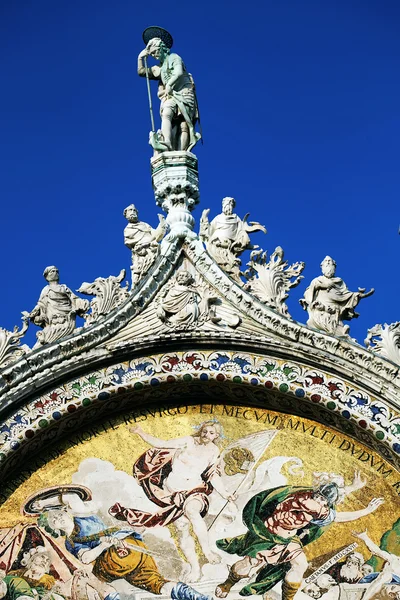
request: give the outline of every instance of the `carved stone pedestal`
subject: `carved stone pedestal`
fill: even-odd
[[[167,213],[166,221],[170,230],[166,239],[171,240],[184,237],[193,238],[197,236],[193,231],[195,222],[191,212],[199,201],[198,172],[198,166],[197,157],[190,152],[178,151],[168,151],[151,158],[152,180],[157,204],[163,208]]]

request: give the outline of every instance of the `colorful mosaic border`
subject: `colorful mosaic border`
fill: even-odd
[[[100,404],[109,403],[113,396],[156,389],[162,384],[189,383],[208,384],[214,382],[220,385],[228,383],[238,386],[245,386],[289,398],[290,402],[285,411],[305,403],[315,405],[316,411],[312,411],[316,421],[322,409],[341,418],[341,428],[355,437],[375,439],[386,459],[394,462],[400,455],[400,416],[387,405],[375,399],[360,389],[356,389],[341,379],[297,363],[242,352],[194,351],[176,352],[135,359],[100,369],[65,384],[37,397],[21,408],[0,425],[0,471],[5,465],[22,447],[66,418],[91,409],[98,415]],[[147,395],[147,401],[154,401],[157,394]],[[343,425],[346,421],[354,426],[349,428]],[[368,436],[358,435],[364,431]],[[283,411],[283,402],[279,401]],[[77,427],[82,417],[77,420]],[[340,427],[340,422],[334,425]]]

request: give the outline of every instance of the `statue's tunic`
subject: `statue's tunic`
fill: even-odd
[[[250,243],[250,239],[243,225],[243,221],[235,214],[228,215],[221,213],[214,218],[210,224],[210,232],[209,243],[229,248],[235,246],[239,250],[246,248]]]

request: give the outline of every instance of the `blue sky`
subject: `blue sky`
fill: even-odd
[[[337,272],[351,289],[375,287],[376,293],[359,304],[360,319],[351,323],[351,334],[361,342],[373,324],[400,320],[399,152],[400,140],[400,3],[396,0],[295,0],[232,2],[135,2],[131,0],[3,0],[0,4],[0,168],[2,284],[0,298],[0,326],[10,329],[19,322],[21,310],[32,310],[45,282],[41,273],[48,264],[58,265],[62,282],[77,290],[81,283],[129,269],[130,253],[123,245],[123,208],[133,201],[139,208],[141,219],[156,225],[157,211],[150,182],[148,132],[150,127],[145,82],[136,75],[136,58],[142,48],[141,31],[152,23],[165,27],[174,35],[174,49],[183,57],[196,82],[204,134],[204,145],[196,148],[200,167],[201,201],[195,213],[198,223],[202,209],[210,207],[212,216],[219,212],[222,197],[230,195],[237,199],[236,212],[266,224],[268,235],[255,234],[254,241],[270,252],[281,244],[289,261],[305,260],[304,280],[288,299],[289,309],[294,318],[305,323],[307,315],[297,303],[311,279],[319,274],[319,263],[329,253],[337,262]],[[33,343],[35,330],[32,326],[27,342]]]

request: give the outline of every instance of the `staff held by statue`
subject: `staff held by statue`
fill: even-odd
[[[190,151],[201,138],[201,134],[195,131],[195,127],[199,120],[199,113],[193,77],[187,71],[181,57],[177,54],[171,52],[173,41],[171,34],[161,27],[149,27],[143,33],[143,37],[146,47],[138,56],[138,75],[146,78],[151,125],[151,129],[149,142],[156,152],[173,151]],[[158,96],[160,100],[161,129],[156,132],[150,86],[150,80],[159,80]],[[149,55],[159,61],[158,65],[149,67],[147,59]]]

